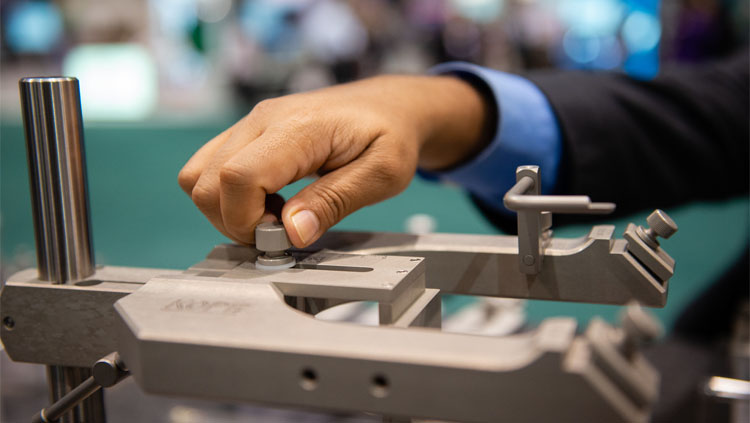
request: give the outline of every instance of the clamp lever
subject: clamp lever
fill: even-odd
[[[519,253],[519,268],[522,273],[529,274],[537,274],[541,269],[543,254],[543,249],[551,237],[551,213],[596,214],[608,214],[615,210],[615,203],[593,203],[588,196],[580,196],[540,195],[539,166],[519,166],[516,171],[516,183],[505,195],[503,201],[506,208],[517,212]]]

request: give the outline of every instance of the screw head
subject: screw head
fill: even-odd
[[[657,209],[648,216],[647,221],[649,227],[653,233],[665,239],[671,237],[678,229],[676,224],[664,211]]]

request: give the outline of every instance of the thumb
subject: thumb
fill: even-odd
[[[329,229],[349,214],[363,207],[384,200],[397,194],[407,187],[414,174],[416,167],[416,154],[414,160],[405,160],[405,156],[393,153],[381,154],[372,145],[357,158],[344,166],[323,176],[304,188],[287,202],[282,211],[282,219],[292,244],[300,248],[310,245]]]

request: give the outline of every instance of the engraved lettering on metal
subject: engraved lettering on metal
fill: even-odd
[[[237,314],[250,306],[250,304],[242,303],[233,303],[222,301],[211,301],[187,299],[188,300],[177,299],[172,301],[162,308],[161,311],[174,312],[210,313],[233,315]]]

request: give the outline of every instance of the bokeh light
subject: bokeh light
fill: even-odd
[[[245,0],[241,6],[239,18],[242,29],[247,37],[259,43],[266,49],[272,52],[282,50],[286,40],[293,36],[296,29],[290,18],[302,7],[302,2],[263,0]]]
[[[617,68],[623,63],[624,52],[621,44],[615,36],[609,36],[600,38],[600,53],[591,63],[593,69],[612,70]]]
[[[215,23],[220,21],[227,17],[232,7],[232,0],[198,0],[197,7],[197,11],[198,17],[201,21],[209,23]]]
[[[5,28],[5,35],[8,46],[17,53],[31,53],[40,54],[47,53],[60,42],[63,32],[63,25],[61,13],[57,6],[51,3],[35,1],[16,4],[10,11],[6,17]]]
[[[661,34],[661,27],[658,19],[656,16],[637,10],[629,14],[622,27],[622,38],[627,48],[631,52],[642,52],[654,49],[658,44]]]
[[[625,7],[622,1],[616,0],[565,0],[563,1],[555,1],[560,18],[569,28],[573,29],[578,37],[591,37],[611,35],[617,32],[622,19]]]
[[[149,117],[155,109],[158,95],[157,72],[152,58],[144,47],[134,44],[84,44],[73,48],[64,60],[63,71],[66,75],[74,75],[80,80],[82,111],[85,119],[90,120],[125,121],[139,120]]]
[[[159,31],[164,33],[168,36],[184,34],[197,24],[198,16],[198,8],[195,0],[150,0],[149,5],[154,12],[158,25],[157,27]]]
[[[451,0],[450,4],[459,15],[470,20],[481,23],[491,22],[499,18],[504,8],[504,0]]]
[[[433,65],[447,61],[466,61],[513,73],[548,68],[613,70],[644,78],[658,74],[660,54],[671,56],[687,50],[676,50],[669,44],[684,39],[673,35],[678,16],[660,0],[240,0],[146,0],[132,4],[114,2],[113,6],[42,0],[6,0],[2,8],[1,58],[19,69],[31,63],[48,73],[60,73],[60,59],[78,43],[95,44],[134,43],[143,46],[157,66],[159,108],[168,116],[180,116],[186,113],[224,115],[236,109],[238,113],[263,99],[386,73],[424,73]],[[667,49],[661,49],[662,33],[668,33]],[[720,28],[703,24],[700,28]]]
[[[588,37],[582,36],[577,31],[570,29],[565,34],[562,43],[563,49],[567,56],[579,65],[587,64],[592,62],[601,54],[601,43],[598,37]]]
[[[363,53],[367,46],[368,40],[368,35],[361,22],[350,7],[346,3],[333,1],[319,1],[305,15],[300,26],[304,42],[314,56],[326,62],[333,62],[343,60],[352,59]]]

